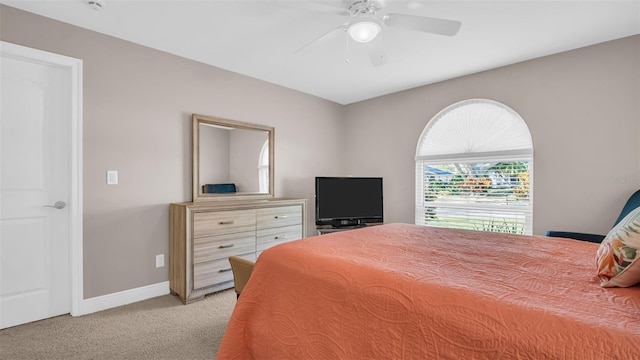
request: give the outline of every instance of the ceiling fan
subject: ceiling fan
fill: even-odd
[[[340,10],[338,14],[351,17],[345,23],[331,30],[296,50],[294,54],[299,52],[320,41],[342,31],[346,32],[353,40],[359,43],[368,43],[376,39],[385,28],[390,27],[449,36],[455,36],[462,25],[460,21],[405,14],[390,13],[382,14],[383,2],[371,0],[343,0],[345,8]],[[369,48],[369,56],[374,66],[380,66],[386,63],[386,57],[379,42]]]

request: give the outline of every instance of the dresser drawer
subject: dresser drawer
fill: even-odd
[[[195,213],[193,216],[193,237],[195,238],[211,236],[241,232],[254,231],[256,227],[256,221],[255,210],[239,210],[235,211],[224,211]]]
[[[193,288],[197,289],[226,282],[233,280],[233,273],[228,258],[226,258],[197,264],[192,267],[194,268],[193,273],[194,281]],[[255,262],[255,253],[251,253],[240,255],[236,255]]]
[[[302,224],[283,227],[266,229],[261,229],[257,231],[257,251],[260,252],[272,246],[289,241],[297,240],[302,238]]]
[[[302,224],[302,206],[288,206],[268,208],[257,209],[257,228],[261,229],[286,226],[298,224]]]
[[[198,263],[225,258],[238,254],[250,253],[255,250],[256,242],[255,231],[248,232],[222,235],[198,238],[194,239],[193,258],[193,263]]]

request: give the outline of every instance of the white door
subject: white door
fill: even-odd
[[[0,146],[0,201],[0,329],[71,312],[70,236],[70,216],[68,204],[70,200],[70,140],[69,127],[71,115],[71,71],[67,68],[48,63],[19,56],[13,56],[3,51],[1,60],[0,97]]]

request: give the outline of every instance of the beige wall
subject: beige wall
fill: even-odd
[[[414,159],[418,138],[429,120],[445,107],[459,101],[472,98],[486,98],[502,102],[517,111],[529,126],[534,144],[534,234],[542,234],[549,229],[564,229],[605,234],[612,226],[628,196],[640,187],[640,35],[546,57],[406,91],[347,106],[346,123],[347,152],[350,156],[346,168],[354,175],[384,176],[385,221],[414,222],[415,166]]]
[[[522,116],[531,130],[535,147],[534,232],[538,234],[549,228],[604,232],[610,227],[629,192],[640,187],[639,36],[568,52],[378,98],[345,107],[281,87],[0,5],[0,40],[83,59],[84,65],[84,281],[85,299],[168,280],[168,268],[155,269],[155,254],[168,254],[168,203],[191,200],[191,113],[195,113],[275,126],[275,196],[303,197],[308,200],[307,222],[310,235],[314,228],[314,176],[384,176],[385,216],[387,222],[414,222],[414,157],[417,140],[428,120],[447,105],[469,98],[491,98],[510,106]],[[120,170],[120,186],[105,185],[105,170]]]
[[[230,183],[230,130],[222,129],[204,125],[199,125],[198,131],[199,135],[199,184],[203,185],[205,184]]]
[[[340,132],[343,108],[335,103],[124,41],[0,5],[0,40],[82,59],[84,64],[84,297],[88,298],[162,282],[168,280],[168,267],[155,269],[155,254],[168,254],[168,203],[191,201],[191,114],[195,113],[268,125],[275,127],[275,196],[307,198],[309,209],[313,210],[314,176],[318,174],[335,173],[340,166],[341,143],[335,134]],[[106,186],[106,169],[119,171],[119,186]],[[313,225],[313,211],[308,211],[307,221]]]

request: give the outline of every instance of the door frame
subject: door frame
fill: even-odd
[[[0,50],[3,56],[39,62],[49,65],[68,70],[71,78],[71,103],[69,104],[71,117],[67,131],[70,136],[69,167],[69,221],[70,287],[71,294],[70,315],[75,316],[84,315],[83,306],[84,299],[83,288],[83,191],[82,173],[83,169],[82,159],[83,89],[83,60],[6,42],[0,40]]]

